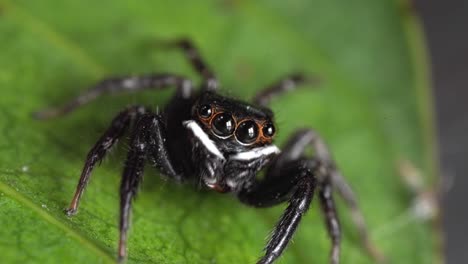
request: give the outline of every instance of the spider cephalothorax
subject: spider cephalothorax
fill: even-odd
[[[200,164],[197,173],[206,186],[221,192],[225,192],[245,188],[244,184],[249,184],[256,174],[272,157],[280,152],[277,146],[273,145],[272,141],[275,134],[275,129],[273,123],[273,115],[270,110],[250,104],[218,95],[211,92],[203,92],[192,108],[193,119],[182,122],[192,134],[193,155],[192,160]]]
[[[131,205],[142,178],[144,166],[147,161],[165,175],[179,182],[189,182],[220,192],[233,192],[243,203],[257,207],[268,207],[287,201],[289,205],[274,230],[262,257],[257,263],[272,263],[280,256],[290,240],[304,214],[308,209],[315,191],[324,213],[328,233],[332,241],[331,263],[339,263],[340,239],[341,233],[332,192],[332,183],[351,209],[365,247],[374,256],[379,256],[368,240],[363,218],[358,209],[353,193],[337,169],[325,145],[316,132],[310,129],[299,129],[284,146],[282,152],[273,142],[276,132],[272,111],[265,107],[271,99],[305,81],[301,74],[290,75],[257,94],[251,104],[216,94],[218,82],[215,76],[202,60],[194,46],[188,40],[181,40],[172,43],[185,51],[194,67],[202,76],[204,81],[197,93],[188,79],[174,74],[156,74],[113,78],[102,81],[61,108],[51,109],[37,113],[35,117],[44,119],[68,113],[106,93],[175,87],[176,93],[161,113],[155,113],[143,106],[130,106],[116,116],[109,127],[88,154],[76,191],[69,208],[66,212],[70,216],[76,213],[81,196],[94,168],[127,130],[131,131],[130,147],[122,178],[120,193],[120,233],[118,253],[119,261],[126,257],[126,245]],[[305,154],[306,147],[311,147],[315,150],[313,158]],[[266,172],[262,178],[255,176],[263,168]]]
[[[275,133],[275,128],[273,124],[273,113],[268,109],[250,104],[237,100],[225,97],[209,92],[205,92],[200,97],[193,109],[194,117],[202,124],[206,131],[221,139],[231,139],[226,141],[227,148],[240,147],[245,146],[245,149],[249,149],[252,147],[262,146],[267,144],[271,144]]]

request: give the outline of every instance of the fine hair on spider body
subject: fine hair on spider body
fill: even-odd
[[[272,263],[282,254],[311,203],[314,195],[318,196],[331,244],[330,263],[339,264],[341,231],[332,190],[337,191],[350,209],[364,247],[375,260],[382,260],[382,256],[370,242],[366,227],[352,190],[337,168],[324,142],[313,129],[301,129],[294,133],[281,150],[273,143],[276,132],[273,113],[268,107],[269,102],[274,98],[308,81],[302,74],[291,74],[270,85],[256,95],[250,103],[222,96],[217,93],[219,83],[215,75],[203,60],[192,42],[186,39],[168,42],[170,46],[181,49],[186,55],[194,69],[201,75],[203,81],[198,90],[186,77],[174,74],[153,74],[138,76],[115,77],[103,80],[61,107],[48,109],[35,113],[37,119],[47,119],[67,114],[105,94],[175,88],[175,94],[161,112],[155,113],[146,107],[137,105],[128,107],[119,113],[88,154],[74,195],[66,214],[72,217],[77,211],[80,200],[93,170],[127,130],[131,133],[130,146],[124,168],[120,188],[120,214],[118,252],[118,261],[124,261],[127,255],[127,236],[131,206],[143,176],[144,164],[148,162],[163,174],[177,182],[203,184],[204,188],[223,193],[234,193],[243,204],[255,207],[268,207],[287,202],[288,205],[274,229],[263,254],[257,263],[262,264]],[[315,154],[311,157],[305,156],[306,148],[313,148]],[[262,169],[266,175],[260,179],[256,176]]]

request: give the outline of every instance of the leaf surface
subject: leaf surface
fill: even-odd
[[[173,92],[133,94],[105,97],[66,117],[45,122],[33,120],[30,113],[48,106],[59,105],[102,78],[114,75],[154,72],[172,72],[186,75],[198,80],[179,52],[157,49],[151,41],[187,36],[193,39],[223,84],[223,93],[247,100],[263,87],[289,72],[302,71],[320,78],[322,83],[286,95],[272,103],[279,126],[278,144],[283,143],[292,132],[301,127],[313,127],[322,134],[330,146],[339,166],[355,191],[369,226],[371,237],[393,263],[434,263],[439,257],[436,248],[438,235],[429,224],[406,217],[412,198],[398,176],[397,160],[407,159],[421,169],[428,183],[434,182],[436,168],[433,156],[431,102],[425,58],[417,18],[403,2],[362,0],[349,2],[324,0],[260,1],[233,0],[217,1],[0,1],[0,227],[1,263],[112,263],[116,254],[118,203],[118,187],[127,144],[123,143],[95,172],[82,201],[79,214],[71,219],[62,214],[73,193],[87,152],[117,112],[128,104],[141,103],[162,107]],[[246,207],[230,196],[198,191],[160,178],[158,173],[148,168],[143,186],[134,205],[129,244],[130,263],[254,263],[259,256],[269,233],[285,206],[261,210]],[[304,219],[294,240],[278,263],[327,263],[330,244],[315,200],[311,209]],[[344,227],[342,254],[343,263],[373,263],[360,246],[348,212],[338,198],[341,220]]]

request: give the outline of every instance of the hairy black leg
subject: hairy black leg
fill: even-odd
[[[268,170],[265,175],[264,179],[255,179],[253,183],[249,184],[248,187],[243,189],[237,194],[240,201],[251,206],[262,208],[274,206],[289,200],[291,196],[291,192],[295,187],[301,176],[297,168],[306,165],[310,168],[318,168],[319,164],[315,159],[298,159],[296,160],[291,160],[287,163],[283,163],[281,167],[278,167],[273,171]]]
[[[328,176],[321,184],[319,192],[319,197],[322,210],[323,211],[328,233],[330,238],[332,242],[332,247],[330,253],[330,264],[338,264],[340,257],[340,249],[341,233],[339,221],[335,204],[332,194],[333,192],[331,182]]]
[[[331,259],[331,263],[338,263],[340,247],[340,228],[335,205],[332,196],[332,189],[336,188],[339,194],[344,198],[347,205],[351,208],[351,212],[358,228],[363,245],[375,259],[379,261],[381,255],[370,242],[362,214],[358,208],[355,196],[334,163],[326,145],[316,132],[310,129],[304,129],[295,133],[285,146],[281,154],[275,158],[267,169],[264,180],[253,184],[248,191],[243,191],[239,193],[240,200],[248,204],[259,207],[271,206],[287,200],[290,196],[290,191],[296,183],[296,177],[284,177],[287,172],[295,167],[297,162],[307,160],[310,168],[317,168],[313,170],[319,183],[319,197],[327,226],[328,232],[332,242]],[[315,154],[313,159],[306,159],[304,152],[307,147],[313,147]]]
[[[280,95],[285,92],[295,89],[298,86],[304,83],[313,82],[314,80],[307,78],[303,75],[299,73],[295,73],[285,77],[282,79],[262,90],[254,96],[253,101],[256,104],[263,106],[267,106],[273,98]]]
[[[385,257],[371,241],[369,236],[368,229],[365,222],[363,214],[359,208],[356,196],[347,182],[337,167],[325,143],[317,133],[310,129],[300,130],[295,136],[298,138],[296,145],[291,141],[290,148],[292,149],[290,158],[297,156],[301,147],[308,142],[311,145],[315,152],[315,157],[323,162],[327,167],[328,173],[324,174],[329,178],[330,183],[337,192],[342,198],[350,211],[354,224],[358,231],[361,243],[371,257],[378,262],[385,262]],[[328,181],[328,179],[321,179],[321,181]]]
[[[118,250],[118,255],[119,261],[125,259],[126,253],[127,232],[129,227],[130,217],[132,201],[137,193],[138,187],[142,180],[145,161],[149,158],[154,156],[156,159],[156,165],[166,172],[176,173],[169,160],[165,144],[165,129],[160,116],[152,115],[147,114],[141,117],[136,126],[132,135],[130,145],[130,150],[127,157],[121,183],[120,194],[121,198],[120,205],[120,236]]]
[[[215,90],[218,88],[219,84],[218,80],[213,72],[205,62],[201,56],[199,51],[191,41],[187,39],[180,39],[169,43],[172,45],[174,45],[180,48],[184,51],[185,55],[189,60],[195,71],[199,73],[203,77],[204,81],[204,89],[209,90]]]
[[[250,205],[263,207],[268,199],[274,199],[274,195],[287,197],[289,201],[289,205],[278,222],[265,249],[265,254],[257,263],[264,264],[273,263],[281,254],[291,239],[302,217],[309,208],[314,192],[316,185],[316,181],[314,173],[316,163],[312,161],[298,160],[291,163],[280,171],[283,176],[258,182],[253,186],[248,189],[241,191],[238,195],[240,200],[245,203]],[[276,198],[276,202],[280,201]],[[284,181],[285,177],[288,180]]]
[[[362,245],[366,250],[376,261],[380,262],[384,261],[384,256],[370,240],[369,236],[363,215],[359,208],[356,197],[351,188],[336,166],[325,143],[315,131],[310,129],[302,129],[295,133],[283,149],[282,153],[274,164],[270,167],[268,175],[276,176],[274,171],[289,161],[294,160],[302,156],[306,147],[310,146],[314,149],[316,158],[326,166],[328,171],[325,175],[329,176],[331,179],[320,179],[320,181],[331,181],[332,186],[344,200],[351,213],[352,219],[358,231]]]
[[[351,214],[352,220],[358,231],[361,242],[368,253],[376,262],[381,263],[387,262],[385,256],[371,241],[368,232],[364,217],[359,207],[354,193],[349,185],[343,176],[338,170],[330,171],[331,180],[333,186],[344,201],[346,205],[349,209]]]
[[[278,223],[268,244],[267,245],[265,255],[257,262],[260,264],[265,264],[272,263],[283,251],[286,247],[295,231],[302,217],[308,209],[312,200],[315,184],[311,174],[308,172],[309,175],[304,175],[304,177],[299,180],[297,187],[291,198],[288,206]]]
[[[112,121],[110,126],[95,144],[87,155],[86,161],[73,198],[69,207],[66,211],[67,215],[71,216],[77,212],[80,200],[84,190],[90,178],[91,173],[97,163],[101,161],[107,153],[125,132],[133,120],[147,112],[145,108],[141,106],[132,106],[119,113]]]
[[[187,98],[191,95],[193,87],[191,81],[180,76],[168,74],[150,74],[150,75],[118,77],[102,80],[77,97],[73,99],[61,107],[48,109],[34,113],[34,116],[39,119],[47,119],[66,114],[73,111],[81,106],[86,104],[94,100],[104,94],[110,94],[124,92],[134,92],[149,89],[162,89],[171,86],[177,86],[177,95]]]
[[[125,167],[122,178],[120,190],[120,219],[119,226],[120,234],[118,248],[118,256],[119,262],[125,259],[126,253],[126,248],[127,236],[129,225],[132,201],[137,192],[139,184],[142,180],[147,148],[145,137],[142,133],[137,133],[135,129],[135,134],[133,137],[125,165]]]

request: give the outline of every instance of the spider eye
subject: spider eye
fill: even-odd
[[[254,121],[250,120],[240,123],[236,130],[236,138],[241,142],[247,144],[254,142],[257,138],[258,134],[258,129],[257,125]]]
[[[209,118],[212,114],[212,109],[210,105],[201,105],[198,109],[198,113],[200,117],[205,118]]]
[[[218,136],[222,136],[224,137],[229,136],[234,132],[235,126],[235,122],[233,118],[230,114],[226,113],[222,113],[217,115],[213,118],[212,125],[214,133],[218,135]]]
[[[262,130],[263,134],[265,137],[269,137],[271,138],[275,133],[275,128],[273,124],[269,123],[267,123],[267,124],[263,126]]]

